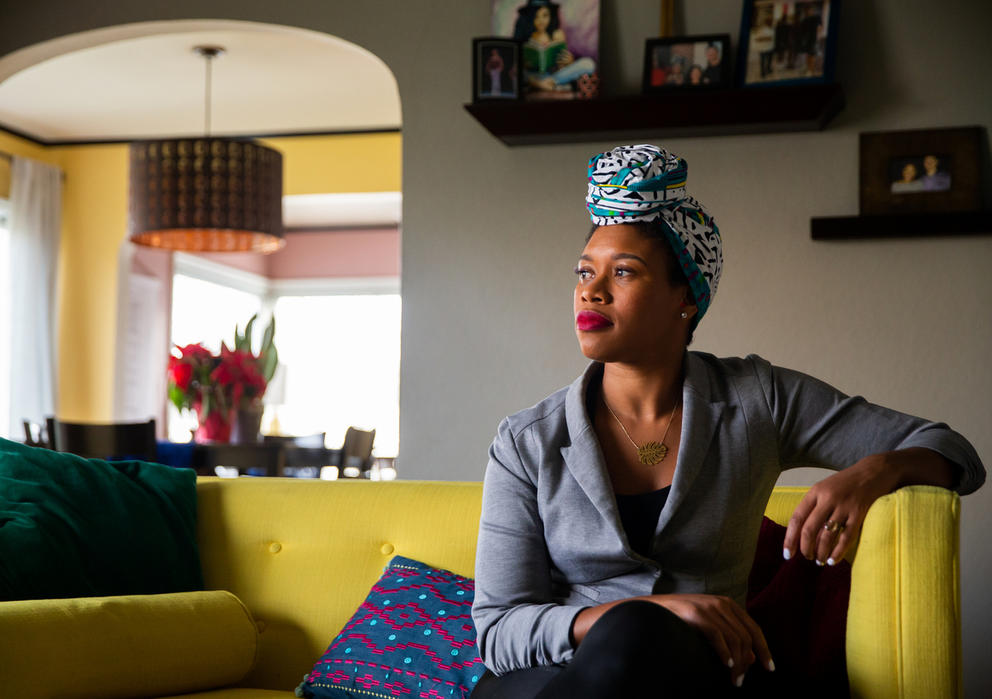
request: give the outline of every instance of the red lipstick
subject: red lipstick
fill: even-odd
[[[593,311],[581,311],[576,316],[576,327],[581,331],[591,331],[600,330],[612,326],[613,322],[603,315]]]

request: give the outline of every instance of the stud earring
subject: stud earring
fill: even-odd
[[[682,311],[680,315],[682,319],[684,319],[688,318],[688,316],[687,312],[683,311]]]

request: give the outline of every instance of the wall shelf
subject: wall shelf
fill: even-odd
[[[651,137],[683,137],[731,135],[821,130],[844,106],[843,90],[839,84],[813,84],[772,87],[759,87],[721,90],[679,91],[665,94],[582,100],[536,101],[486,101],[466,104],[465,109],[496,137],[509,146],[597,141],[642,140]]]
[[[816,217],[811,219],[811,237],[816,240],[897,238],[906,237],[992,234],[992,210],[937,213],[881,214],[839,217]]]

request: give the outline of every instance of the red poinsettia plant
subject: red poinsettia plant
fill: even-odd
[[[273,341],[275,325],[274,317],[264,331],[261,346],[257,354],[252,351],[252,333],[257,314],[248,321],[243,334],[236,326],[233,350],[223,342],[220,353],[216,355],[199,343],[175,347],[179,354],[170,354],[168,366],[168,394],[171,401],[180,411],[194,409],[199,421],[198,438],[214,441],[228,441],[235,412],[239,410],[260,409],[261,399],[278,363],[278,354]]]

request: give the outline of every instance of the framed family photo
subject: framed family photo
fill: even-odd
[[[522,67],[520,43],[504,37],[481,37],[473,39],[472,49],[473,59],[473,80],[472,101],[499,100],[519,100],[522,95]]]
[[[863,214],[976,211],[981,208],[980,155],[983,128],[975,127],[864,133],[860,134],[860,209]]]
[[[521,44],[523,71],[523,92],[526,100],[587,99],[598,96],[600,0],[492,0],[492,31],[494,35],[512,38]]]
[[[730,35],[712,35],[647,39],[645,50],[642,83],[642,90],[644,94],[665,92],[669,90],[732,87],[730,67]]]
[[[776,0],[745,0],[739,41],[738,82],[743,86],[778,84],[824,83],[833,82],[836,56],[838,18],[840,0],[794,0],[787,2]]]

